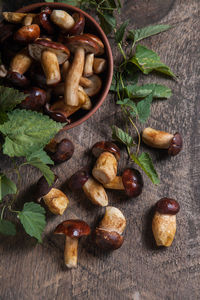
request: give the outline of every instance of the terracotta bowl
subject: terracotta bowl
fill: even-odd
[[[18,10],[17,12],[39,12],[41,7],[48,6],[53,9],[60,9],[65,10],[71,14],[75,12],[82,12],[85,17],[86,22],[84,33],[91,33],[97,35],[102,41],[104,45],[105,49],[105,55],[100,57],[106,58],[107,62],[107,67],[106,71],[102,74],[102,87],[100,93],[94,97],[93,101],[93,106],[91,110],[87,111],[79,111],[74,114],[71,119],[72,120],[70,124],[65,126],[63,129],[66,130],[73,128],[81,124],[93,115],[102,104],[106,98],[107,94],[108,94],[112,79],[113,73],[113,60],[111,48],[108,40],[105,34],[97,22],[89,15],[85,12],[80,9],[70,5],[62,3],[38,3],[26,6]]]

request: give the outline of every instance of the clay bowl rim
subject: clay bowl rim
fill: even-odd
[[[17,10],[16,12],[30,12],[38,9],[41,7],[45,6],[49,6],[50,8],[67,9],[72,11],[79,12],[83,13],[86,19],[89,19],[94,26],[105,47],[106,56],[108,64],[106,82],[100,98],[96,104],[87,114],[71,124],[67,125],[65,125],[62,129],[62,131],[71,129],[80,125],[87,120],[98,110],[105,100],[108,94],[112,80],[113,74],[113,60],[112,51],[108,40],[105,33],[104,32],[100,26],[95,20],[95,19],[88,14],[82,10],[76,7],[66,4],[58,2],[56,3],[40,2],[42,3],[37,3],[25,6]]]

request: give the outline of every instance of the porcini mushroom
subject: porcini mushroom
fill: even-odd
[[[126,220],[124,216],[121,211],[117,208],[111,206],[107,206],[109,207],[106,207],[106,211],[104,216],[99,225],[96,229],[95,232],[95,241],[98,247],[99,247],[105,250],[115,250],[121,247],[123,243],[124,239],[122,235],[123,232],[126,226]]]
[[[78,190],[82,188],[84,192],[87,197],[93,204],[101,206],[107,206],[108,204],[108,198],[104,188],[102,185],[90,176],[88,171],[84,169],[83,169],[79,171],[72,175],[68,181],[68,185],[71,190]]]
[[[37,39],[36,41],[28,46],[30,56],[36,60],[41,62],[44,72],[46,76],[46,81],[47,85],[53,85],[58,83],[61,79],[59,64],[63,63],[69,58],[70,54],[70,53],[67,47],[59,43],[53,42],[46,39]]]
[[[135,197],[139,196],[142,192],[143,186],[143,180],[142,176],[138,170],[134,169],[126,168],[128,169],[125,169],[122,175],[123,176],[116,176],[113,181],[110,182],[106,184],[104,184],[104,187],[108,189],[120,190],[124,190],[127,196],[130,197]]]
[[[25,100],[22,101],[19,106],[24,109],[26,109],[36,111],[41,111],[41,109],[45,104],[47,101],[47,95],[46,91],[36,87],[34,87],[29,89],[23,92],[26,94],[28,94],[28,95]]]
[[[30,13],[26,15],[22,21],[22,23],[25,27],[26,26],[32,25],[34,19],[37,15],[38,14],[34,14]]]
[[[75,22],[72,16],[65,11],[61,10],[53,10],[50,16],[51,21],[63,30],[66,31],[70,30],[73,26],[74,26]]]
[[[54,234],[62,234],[66,235],[65,245],[64,256],[65,265],[69,268],[75,268],[77,267],[78,249],[78,239],[83,236],[86,236],[90,234],[90,229],[89,225],[85,222],[81,220],[75,220],[77,219],[73,220],[68,220],[64,221],[55,228]]]
[[[84,90],[88,96],[92,97],[96,95],[100,90],[102,85],[102,81],[101,81],[100,77],[94,74],[94,75],[91,76],[87,79],[89,79],[91,83],[89,87],[84,88]]]
[[[2,12],[2,14],[5,20],[11,23],[17,24],[22,22],[25,16],[26,18],[27,14],[25,13],[9,12]]]
[[[149,146],[155,148],[163,149],[167,149],[168,150],[168,154],[174,156],[178,154],[182,149],[182,144],[183,144],[181,135],[177,131],[175,134],[171,134],[163,131],[153,129],[149,127],[143,130],[142,137],[143,142]]]
[[[70,69],[67,74],[65,81],[65,91],[64,100],[67,105],[75,106],[79,106],[78,95],[78,88],[81,76],[82,76],[83,72],[85,57],[85,53],[92,53],[96,54],[99,53],[99,48],[98,44],[91,39],[84,36],[85,35],[81,35],[79,36],[73,36],[68,38],[67,41],[67,46],[69,47],[70,51],[74,53],[74,58],[71,66]]]
[[[104,45],[100,38],[95,35],[89,33],[85,33],[84,36],[88,38],[93,40],[94,42],[98,44],[99,48],[99,50],[98,55],[102,55],[104,52]]]
[[[24,44],[28,44],[34,42],[38,37],[39,39],[40,33],[40,27],[36,24],[31,24],[33,25],[24,26],[17,30],[15,34],[14,35],[14,40],[20,43]]]
[[[65,138],[58,142],[54,139],[50,141],[50,142],[45,148],[45,149],[53,161],[58,164],[68,160],[73,156],[74,150],[74,146],[72,142],[69,139]]]
[[[85,77],[89,77],[92,76],[93,72],[93,67],[94,57],[94,53],[91,53],[87,54],[85,58],[85,62],[83,74]]]
[[[31,65],[33,60],[29,55],[27,48],[26,48],[24,49],[23,49],[18,53],[15,55],[11,61],[10,66],[10,71],[12,72],[16,72],[22,75],[27,72]]]
[[[169,198],[162,198],[156,203],[155,208],[155,214],[153,218],[152,225],[152,229],[157,246],[163,246],[167,247],[171,246],[172,242],[173,242],[176,231],[176,214],[179,212],[180,208],[179,204],[176,200]]]
[[[41,12],[38,17],[39,21],[39,23],[42,27],[49,35],[53,35],[55,33],[55,29],[50,19],[50,17],[52,13],[51,9],[48,7],[43,7],[41,10]]]
[[[65,194],[61,191],[59,189],[55,188],[54,187],[57,181],[57,176],[55,176],[54,183],[50,187],[44,176],[43,176],[38,180],[37,185],[37,193],[36,193],[38,198],[37,201],[40,202],[42,198],[43,199],[49,210],[54,214],[58,215],[62,215],[68,206],[69,200]]]
[[[114,143],[102,141],[101,142],[97,142],[92,148],[92,153],[98,158],[94,167],[92,171],[93,176],[100,182],[103,184],[106,184],[112,181],[113,181],[116,176],[117,172],[117,161],[120,157],[120,151],[118,147]]]
[[[72,36],[79,35],[83,33],[85,25],[85,19],[84,15],[80,12],[78,13],[76,13],[72,14],[72,18],[74,19],[75,23],[72,28],[68,30],[68,34]]]
[[[93,66],[93,70],[95,74],[99,74],[105,71],[107,64],[106,60],[103,58],[94,58]]]

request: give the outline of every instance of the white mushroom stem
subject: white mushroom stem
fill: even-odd
[[[69,200],[65,194],[61,191],[59,189],[53,188],[49,191],[49,193],[44,196],[43,195],[43,199],[48,208],[53,214],[58,215],[62,215],[68,206]]]
[[[117,161],[115,157],[112,153],[107,152],[103,152],[99,157],[97,160],[95,165],[92,171],[93,176],[100,182],[103,184],[107,184],[115,179],[117,172]]]
[[[8,12],[7,12],[3,12],[2,14],[5,20],[11,23],[15,23],[17,24],[22,22],[24,18],[27,14],[25,13]]]
[[[101,221],[98,228],[109,231],[114,231],[120,234],[122,234],[125,228],[126,224],[126,220],[124,216],[121,211],[117,208],[111,206],[107,206],[109,207],[106,207],[106,211],[104,217]]]
[[[68,60],[64,62],[61,69],[61,74],[64,81],[70,68],[70,64]],[[80,86],[87,88],[85,87],[90,87],[92,85],[92,81],[85,77],[81,76],[81,77],[79,82]]]
[[[82,76],[80,79],[80,83],[79,81],[80,86],[85,87],[86,88],[91,86],[92,85],[92,81],[87,78]]]
[[[142,137],[143,142],[148,145],[155,148],[166,149],[168,149],[172,140],[174,136],[174,135],[171,134],[163,131],[153,129],[153,128],[148,127],[143,130]]]
[[[79,103],[82,104],[81,108],[85,110],[90,110],[92,106],[92,103],[90,99],[86,93],[85,92],[84,90],[80,85],[78,90],[79,98]]]
[[[108,204],[108,198],[106,193],[105,190],[102,185],[91,177],[90,177],[83,186],[83,190],[87,197],[93,204],[101,206],[107,206]]]
[[[46,84],[49,85],[57,84],[61,79],[60,70],[58,61],[57,56],[56,54],[50,51],[46,50],[45,49],[42,53],[41,58],[41,62],[46,78]]]
[[[33,60],[28,54],[27,50],[25,49],[23,49],[23,50],[16,54],[12,60],[10,64],[10,69],[12,72],[16,72],[21,74],[23,75],[28,70],[31,65]]]
[[[8,72],[4,65],[2,63],[0,66],[0,78],[2,78],[6,77]]]
[[[78,249],[78,238],[72,238],[68,236],[66,236],[65,245],[64,255],[64,259],[65,263],[68,268],[75,268],[77,267]]]
[[[90,77],[93,73],[93,67],[94,57],[94,53],[89,53],[91,54],[87,54],[85,60],[84,72],[83,73],[85,77]]]
[[[104,184],[104,187],[107,189],[122,190],[124,190],[125,189],[122,181],[122,177],[120,176],[116,176],[113,181],[110,182],[106,184]]]
[[[65,89],[64,100],[67,105],[76,106],[80,105],[79,104],[78,93],[78,88],[81,76],[82,76],[84,65],[85,56],[85,52],[84,48],[80,47],[81,48],[77,48],[76,53],[75,51],[74,59],[71,66],[69,71],[66,77],[65,84]]]
[[[36,14],[28,14],[28,15],[24,17],[22,24],[26,26],[28,26],[32,24],[33,23],[33,19],[36,17]]]
[[[107,64],[106,60],[102,58],[94,58],[93,67],[93,69],[94,73],[99,74],[103,72],[106,68]]]
[[[69,30],[74,26],[75,22],[71,15],[66,12],[67,11],[59,10],[53,10],[53,11],[50,16],[51,21],[61,28],[65,30],[65,31]]]

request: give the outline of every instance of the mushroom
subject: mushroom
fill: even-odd
[[[68,160],[73,156],[74,150],[74,146],[72,142],[68,139],[66,138],[64,139],[63,139],[59,142],[58,142],[54,139],[50,141],[50,142],[45,148],[45,149],[51,158],[54,162],[54,163],[58,164]]]
[[[98,76],[94,74],[95,75],[90,76],[89,79],[91,82],[90,86],[85,88],[84,89],[84,90],[88,96],[92,97],[96,95],[100,90],[102,85],[102,81],[101,80]]]
[[[98,44],[99,48],[99,50],[98,55],[102,55],[104,52],[104,45],[102,41],[96,36],[92,34],[88,33],[85,33],[84,35],[85,37],[90,39],[94,41],[94,42]]]
[[[41,10],[41,14],[40,12],[38,19],[39,17],[39,23],[42,27],[49,35],[53,35],[55,32],[54,26],[53,25],[50,19],[50,17],[52,13],[51,9],[48,7],[43,7]]]
[[[142,192],[143,186],[143,180],[142,176],[138,170],[134,169],[126,168],[128,169],[125,169],[122,175],[123,176],[116,176],[114,180],[106,184],[104,184],[104,187],[108,189],[120,190],[124,190],[127,196],[130,197],[135,197],[139,196]]]
[[[55,175],[54,183],[50,187],[44,176],[43,176],[38,180],[37,185],[37,194],[38,198],[37,201],[40,202],[42,198],[43,199],[49,210],[54,214],[58,215],[62,215],[66,209],[68,205],[69,201],[67,197],[63,192],[58,189],[54,188],[55,185],[57,181],[57,176]]]
[[[64,257],[65,265],[69,268],[75,268],[77,267],[78,249],[78,239],[83,236],[86,236],[90,234],[90,229],[89,225],[85,222],[81,220],[71,220],[73,219],[64,221],[57,226],[54,232],[54,234],[65,234],[66,236],[65,244]]]
[[[68,30],[68,34],[71,36],[79,35],[83,33],[85,25],[85,19],[84,15],[80,12],[78,13],[76,13],[72,14],[72,18],[74,19],[75,23],[72,28]]]
[[[32,88],[23,92],[26,94],[28,94],[28,95],[25,100],[22,101],[19,106],[24,109],[36,111],[41,111],[41,109],[45,104],[47,101],[47,95],[46,91],[36,87],[34,87]]]
[[[109,207],[106,207],[106,211],[104,217],[95,231],[95,243],[96,241],[97,246],[105,250],[115,250],[121,247],[123,243],[124,239],[122,235],[123,232],[126,226],[126,220],[124,216],[121,211],[117,208],[111,206],[107,206]]]
[[[117,172],[117,161],[120,157],[120,151],[118,147],[114,143],[102,141],[93,145],[92,149],[92,153],[98,158],[94,167],[92,171],[93,176],[100,182],[103,184],[106,184],[113,181],[116,176]]]
[[[28,44],[34,42],[38,37],[39,39],[40,33],[40,27],[36,24],[31,24],[33,25],[24,26],[17,30],[15,34],[14,35],[14,40],[22,44]]]
[[[67,47],[59,43],[54,42],[44,39],[38,39],[33,43],[28,45],[30,56],[36,60],[41,62],[44,72],[46,76],[46,81],[47,85],[53,85],[58,83],[61,79],[59,64],[61,64],[65,62],[69,57],[70,53]]]
[[[89,77],[92,76],[93,72],[93,67],[94,57],[94,53],[91,53],[87,54],[85,58],[85,62],[83,74],[85,77]]]
[[[176,200],[169,198],[162,198],[156,203],[155,208],[155,214],[153,218],[152,225],[152,229],[157,246],[163,246],[167,247],[171,246],[172,242],[173,242],[176,231],[176,214],[179,212],[180,208],[179,204]]]
[[[32,24],[34,19],[37,15],[35,14],[29,13],[31,14],[27,14],[22,21],[22,24],[26,26],[28,26]]]
[[[89,175],[89,172],[85,169],[83,169],[79,171],[72,175],[68,181],[68,185],[71,190],[78,190],[82,188],[84,192],[87,197],[93,204],[101,206],[107,206],[108,204],[108,199],[107,195],[103,186]]]
[[[17,24],[22,22],[25,16],[26,18],[27,14],[25,13],[8,12],[2,12],[2,14],[5,20],[11,23]]]
[[[143,130],[142,137],[143,142],[149,146],[155,148],[163,149],[167,149],[168,150],[168,154],[174,156],[178,154],[182,149],[183,141],[182,143],[182,138],[180,134],[181,133],[176,132],[175,134],[171,134],[163,131],[153,129],[149,127]]]
[[[67,41],[67,46],[69,47],[70,51],[74,53],[74,58],[72,64],[68,73],[67,74],[65,81],[65,91],[64,100],[67,105],[75,106],[79,106],[78,95],[78,88],[81,76],[82,76],[84,66],[85,54],[86,53],[92,53],[96,54],[99,53],[99,48],[98,44],[89,38],[88,38],[83,35],[79,35],[81,36],[73,36],[68,38]]]
[[[93,66],[93,70],[95,74],[99,74],[105,71],[106,67],[107,67],[107,63],[105,59],[103,58],[94,58]]]
[[[16,72],[22,75],[27,72],[31,65],[33,60],[32,59],[29,55],[27,48],[23,49],[18,53],[15,55],[11,61],[10,66],[10,71],[12,72]]]
[[[3,78],[7,76],[8,72],[5,66],[6,65],[0,64],[0,78]]]
[[[70,30],[73,26],[74,26],[75,22],[71,15],[69,15],[66,11],[60,10],[53,10],[50,16],[51,21],[63,30],[66,31]]]

